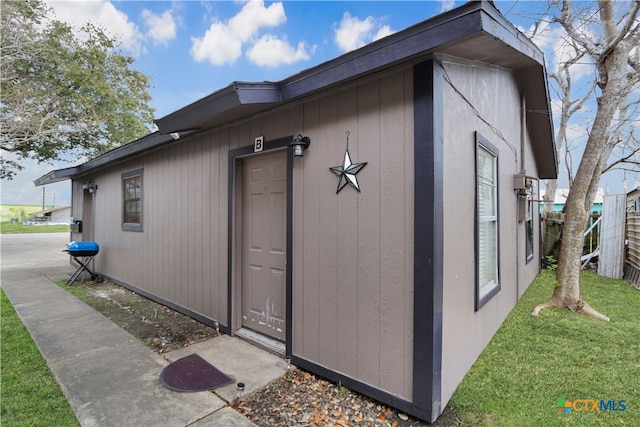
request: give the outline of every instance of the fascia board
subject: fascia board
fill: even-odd
[[[40,186],[54,183],[63,181],[69,179],[78,173],[78,166],[68,168],[55,170],[54,170],[33,181],[35,186]]]
[[[311,69],[302,72],[287,79],[282,82],[282,100],[291,100],[320,90],[332,85],[339,84],[392,65],[410,61],[421,56],[427,57],[439,47],[477,33],[482,30],[478,7],[469,8],[461,7],[447,14],[439,15],[434,18],[368,45]],[[470,6],[477,6],[474,2]]]
[[[131,157],[154,148],[175,141],[174,137],[170,135],[165,135],[158,132],[154,132],[128,144],[116,148],[106,153],[77,166],[52,171],[34,181],[35,186],[39,186],[71,179],[110,164],[115,161]]]
[[[160,133],[167,133],[205,128],[208,120],[217,115],[228,112],[244,105],[265,104],[265,107],[281,101],[280,89],[278,83],[267,82],[257,83],[235,82],[225,88],[216,92],[155,121]]]

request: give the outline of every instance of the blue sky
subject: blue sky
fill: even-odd
[[[91,20],[121,41],[123,51],[135,58],[134,67],[151,77],[152,104],[158,118],[226,86],[234,81],[276,81],[331,59],[379,38],[401,30],[464,3],[460,1],[293,1],[276,2],[254,1],[56,1],[47,1],[52,8],[56,18],[77,26]],[[28,168],[12,181],[2,181],[2,203],[37,204],[42,203],[42,188],[33,186],[32,181],[53,169],[83,163],[81,158],[67,164],[59,163],[54,166],[29,162]],[[498,9],[516,25],[524,29],[530,28],[547,2],[496,1]],[[70,203],[70,184],[66,182],[46,186],[46,204],[52,204],[55,193],[56,205]],[[603,186],[609,184],[611,192],[622,192],[622,177],[603,177]],[[553,57],[554,40],[550,37],[536,40],[545,51],[549,50],[548,57]],[[629,183],[630,187],[638,177],[632,177]]]

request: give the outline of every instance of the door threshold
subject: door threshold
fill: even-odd
[[[246,328],[242,328],[235,331],[234,335],[237,337],[247,341],[279,356],[284,357],[286,352],[286,344],[273,338],[267,336]]]

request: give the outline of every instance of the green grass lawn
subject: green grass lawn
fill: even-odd
[[[596,309],[611,317],[611,322],[603,322],[563,310],[545,308],[537,319],[530,315],[532,308],[550,296],[554,286],[554,272],[543,271],[533,283],[466,376],[449,403],[457,419],[467,426],[640,426],[640,292],[624,281],[603,278],[592,272],[582,273],[582,296]],[[48,368],[4,294],[0,291],[2,299],[2,392],[2,426],[51,425],[61,426],[78,425],[75,417]],[[580,400],[615,402],[615,409],[623,409],[619,401],[624,401],[625,411],[577,411],[586,405],[581,403],[566,415],[555,408],[559,398],[569,402]]]
[[[23,225],[20,223],[2,222],[0,225],[0,232],[3,234],[33,233],[45,233],[68,232],[70,231],[70,226],[66,224],[58,225]]]
[[[593,308],[611,317],[610,323],[593,319],[564,310],[546,308],[537,318],[529,315],[534,306],[550,297],[554,286],[555,272],[543,271],[529,288],[457,389],[449,403],[454,413],[465,425],[530,426],[613,426],[617,425],[640,426],[640,293],[625,281],[603,278],[590,271],[582,273],[581,288],[582,296]],[[623,409],[619,401],[624,400],[625,411],[592,411],[593,403],[578,402],[575,409],[564,415],[562,411],[555,409],[559,398],[570,403],[582,398],[591,401],[616,401],[615,409]]]
[[[0,422],[3,427],[16,426],[80,426],[71,408],[42,356],[2,290],[0,290],[1,317],[0,338],[2,345],[0,355],[1,383],[0,400]]]

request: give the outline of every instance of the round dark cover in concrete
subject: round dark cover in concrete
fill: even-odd
[[[193,392],[209,390],[231,383],[232,379],[210,364],[197,354],[192,354],[176,361],[164,368],[160,376],[161,383],[166,387],[174,391],[187,392]]]

